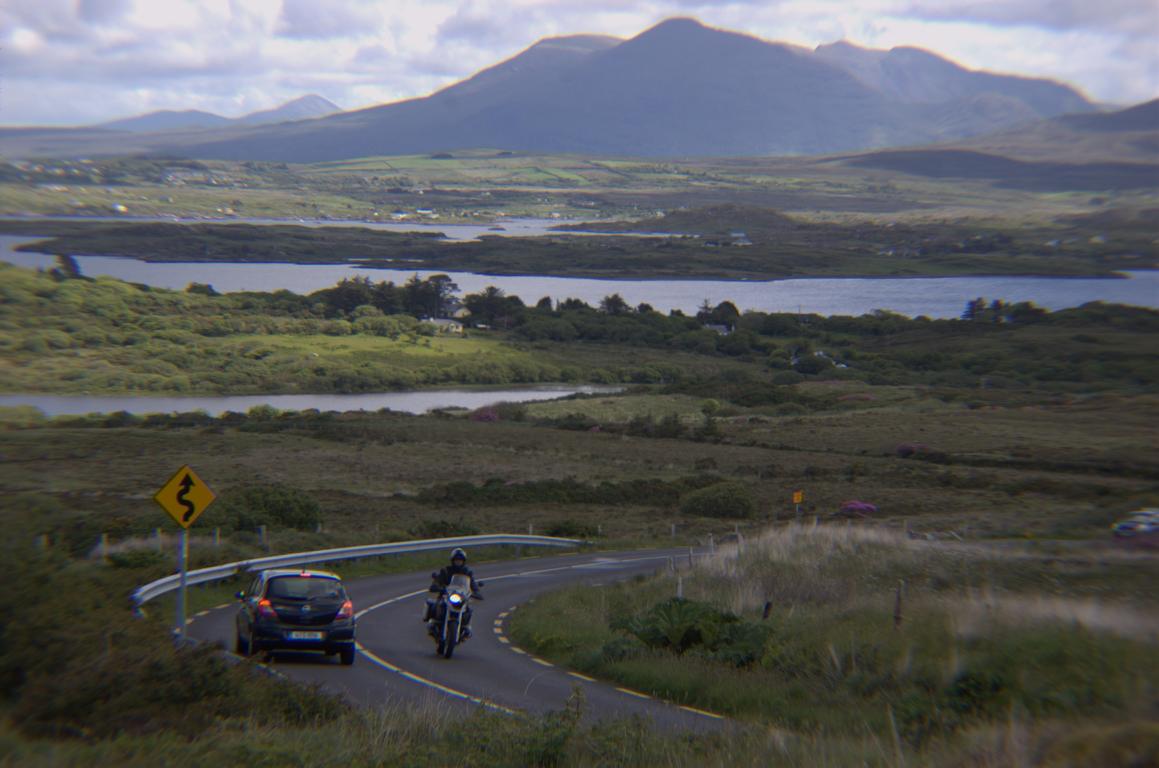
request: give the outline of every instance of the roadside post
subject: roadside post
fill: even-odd
[[[186,622],[186,603],[188,548],[188,529],[214,500],[216,496],[189,466],[185,465],[175,473],[155,495],[154,499],[174,520],[181,528],[178,552],[178,564],[180,585],[177,597],[175,639],[179,643],[184,639]]]
[[[792,499],[795,506],[795,517],[797,521],[800,521],[801,515],[801,510],[800,506],[804,500],[804,491],[800,489],[793,491]]]

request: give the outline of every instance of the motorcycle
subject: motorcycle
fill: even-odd
[[[436,654],[451,660],[456,646],[470,637],[469,621],[472,614],[469,603],[473,597],[483,598],[472,592],[470,577],[463,574],[456,574],[451,577],[450,583],[443,589],[433,611],[433,616],[428,625],[428,630],[436,642]],[[475,581],[475,587],[483,587],[483,582]],[[432,578],[437,578],[437,574],[432,574]]]

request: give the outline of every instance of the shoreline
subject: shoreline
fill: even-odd
[[[934,257],[910,257],[865,253],[854,258],[843,252],[801,259],[797,245],[783,253],[768,245],[756,251],[722,248],[712,258],[683,246],[665,262],[656,264],[656,251],[646,246],[637,254],[626,241],[656,240],[677,243],[691,240],[685,233],[561,231],[555,227],[577,225],[550,219],[502,219],[507,229],[498,234],[485,222],[457,223],[401,223],[340,220],[205,218],[177,220],[161,217],[0,217],[0,235],[30,238],[12,249],[51,256],[98,256],[134,260],[151,264],[239,264],[339,266],[372,270],[398,270],[479,275],[485,277],[537,277],[610,281],[715,281],[735,283],[770,282],[803,279],[1096,278],[1124,279],[1134,272],[1159,271],[1159,263],[1143,254],[1121,255],[1107,263],[1066,252],[1045,256],[1025,246],[1005,252],[979,254],[949,253]],[[322,258],[329,235],[312,235],[315,247],[266,248],[266,252],[235,248],[219,248],[220,257],[202,256],[201,248],[159,246],[150,250],[148,239],[162,238],[165,232],[145,230],[135,236],[134,228],[159,226],[179,227],[271,227],[269,238],[296,238],[294,231],[316,231],[330,228],[359,231],[335,235],[336,257]],[[604,239],[590,247],[570,242],[562,253],[573,257],[553,270],[551,260],[528,256],[552,248],[555,238]],[[609,247],[629,248],[625,259],[608,259],[603,253]],[[102,226],[125,226],[129,231],[102,239]],[[503,240],[511,241],[515,250],[504,255]],[[82,243],[93,232],[92,249]],[[27,246],[39,241],[45,245],[35,250]],[[39,222],[46,232],[34,232]],[[1013,260],[1011,271],[1001,268]]]
[[[784,274],[773,276],[730,277],[711,273],[689,275],[633,276],[610,277],[602,273],[572,272],[529,272],[477,271],[433,266],[419,262],[386,262],[370,260],[304,260],[290,261],[255,259],[160,259],[109,253],[60,252],[52,250],[33,250],[25,246],[52,239],[55,235],[6,235],[0,231],[0,236],[28,237],[28,241],[14,245],[13,251],[46,257],[111,258],[150,264],[226,265],[313,266],[347,267],[372,270],[511,278],[543,278],[597,280],[611,283],[624,282],[712,282],[753,284],[782,282],[793,280],[900,280],[981,278],[990,279],[1013,278],[1042,279],[1101,279],[1116,280],[1131,279],[1135,273],[1159,273],[1159,266],[1127,270],[1121,269],[1098,273],[982,272],[929,273],[925,274],[868,274],[864,273],[836,274]]]

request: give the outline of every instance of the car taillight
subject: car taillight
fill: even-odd
[[[335,619],[348,619],[352,618],[354,613],[353,604],[351,600],[346,600],[336,615]]]
[[[265,618],[277,618],[277,614],[273,608],[269,599],[263,599],[259,601],[257,608],[258,616]]]

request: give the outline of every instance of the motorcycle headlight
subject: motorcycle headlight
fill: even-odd
[[[459,607],[463,602],[463,597],[457,593],[453,593],[448,596],[448,601],[451,605],[455,607]]]

